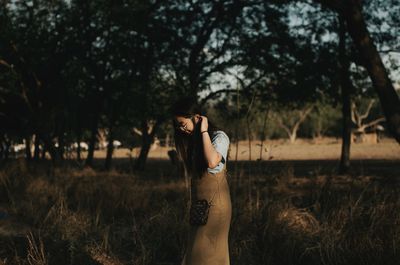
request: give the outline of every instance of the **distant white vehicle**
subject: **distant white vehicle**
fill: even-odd
[[[81,149],[82,150],[87,151],[89,149],[88,144],[84,142],[80,142],[80,144],[79,144]],[[75,141],[72,145],[72,148],[76,150],[77,148],[78,150],[78,143],[76,142]]]
[[[10,148],[10,151],[14,153],[17,153],[22,151],[26,149],[26,145],[24,144],[14,144],[16,145],[12,145]]]
[[[123,144],[121,142],[117,140],[113,140],[113,146],[114,148],[118,148]],[[104,143],[105,149],[108,145],[108,142],[106,142]]]
[[[116,140],[113,141],[113,145],[115,148],[119,148],[122,144],[120,141]]]

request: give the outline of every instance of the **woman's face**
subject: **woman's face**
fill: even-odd
[[[193,120],[191,118],[187,118],[182,116],[177,116],[175,117],[175,121],[177,125],[176,129],[179,130],[184,133],[190,135],[193,133],[195,126],[199,119],[198,115],[195,115],[194,118],[194,123]]]

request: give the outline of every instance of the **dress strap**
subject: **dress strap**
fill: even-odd
[[[217,192],[219,193],[219,182],[221,182],[217,179],[216,178],[217,183],[217,187],[209,203],[211,205],[214,199]]]

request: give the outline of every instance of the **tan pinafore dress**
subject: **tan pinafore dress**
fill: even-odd
[[[221,172],[214,173],[206,172],[199,178],[192,178],[191,183],[191,200],[202,199],[206,199],[211,202],[212,206],[210,208],[207,224],[203,226],[190,226],[189,236],[186,253],[181,265],[230,265],[229,257],[228,238],[232,211],[230,194],[227,179],[226,165]]]

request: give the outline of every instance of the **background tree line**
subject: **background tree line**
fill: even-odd
[[[5,160],[12,144],[24,141],[27,146],[25,155],[28,160],[39,160],[47,152],[55,163],[62,161],[72,143],[88,142],[88,150],[84,164],[91,166],[100,130],[105,130],[108,144],[105,167],[110,169],[113,152],[113,142],[120,134],[140,140],[141,151],[135,163],[137,169],[143,169],[152,143],[157,135],[165,135],[170,128],[169,106],[179,97],[191,96],[193,101],[214,110],[218,117],[237,122],[225,125],[232,133],[232,139],[277,137],[285,134],[294,141],[298,133],[303,136],[338,135],[339,131],[343,139],[342,170],[349,168],[350,132],[355,125],[357,105],[364,104],[362,112],[373,110],[375,118],[385,117],[381,122],[396,140],[400,143],[400,102],[393,83],[398,80],[399,24],[398,14],[400,7],[396,1],[373,0],[329,1],[226,0],[222,1],[152,1],[130,0],[12,1],[2,0],[0,6],[0,157]],[[82,159],[80,143],[76,149],[78,161]],[[237,131],[240,123],[248,134]],[[370,98],[381,103],[369,106]],[[337,127],[338,119],[343,125]]]

